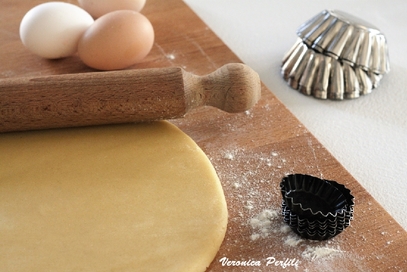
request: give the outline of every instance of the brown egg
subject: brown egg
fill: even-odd
[[[84,9],[95,18],[97,18],[103,15],[116,10],[132,10],[140,12],[145,4],[146,0],[78,0],[80,6]]]
[[[149,20],[143,15],[136,11],[124,10],[120,10],[106,14],[99,18],[85,31],[80,40],[78,46],[78,54],[82,61],[87,65],[93,68],[101,70],[113,70],[126,68],[142,60],[150,51],[154,42],[154,30]]]

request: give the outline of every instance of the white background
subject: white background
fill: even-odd
[[[258,72],[263,82],[283,103],[317,138],[390,214],[407,230],[407,165],[407,1],[327,0],[310,1],[290,0],[284,1],[268,0],[184,0],[242,61]],[[370,94],[353,100],[336,101],[320,100],[303,95],[289,87],[280,75],[280,64],[282,58],[295,42],[297,27],[324,9],[335,9],[345,11],[378,27],[387,38],[390,56],[390,73],[384,76],[379,87]]]

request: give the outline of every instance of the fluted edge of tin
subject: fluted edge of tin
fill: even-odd
[[[376,28],[370,25],[355,23],[355,16],[351,19],[346,18],[352,16],[340,11],[324,10],[300,26],[297,32],[298,37],[302,39],[303,42],[316,51],[348,63],[352,66],[359,67],[368,72],[372,72],[378,74],[384,74],[390,72],[389,55],[386,37]]]
[[[321,99],[341,100],[348,99],[353,99],[370,93],[379,86],[382,75],[370,71],[366,71],[363,67],[352,65],[347,62],[319,52],[305,43],[299,38],[284,57],[281,68],[281,72],[284,79],[292,88],[297,90],[306,95]]]

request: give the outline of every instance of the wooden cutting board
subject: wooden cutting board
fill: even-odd
[[[401,227],[285,107],[263,84],[261,100],[254,108],[244,113],[230,114],[208,107],[195,110],[182,119],[171,121],[195,140],[211,160],[222,182],[229,208],[229,222],[226,237],[208,271],[407,271],[407,234]],[[240,61],[230,50],[181,0],[148,0],[143,12],[150,20],[155,28],[156,38],[153,50],[143,62],[131,67],[135,69],[156,67],[179,66],[192,73],[207,74],[227,63]],[[279,185],[282,177],[288,173],[303,173],[338,181],[351,189],[356,201],[353,223],[343,233],[328,241],[318,242],[299,239],[285,225],[279,215],[281,200]],[[94,71],[84,66],[76,56],[59,60],[45,60],[33,55],[22,46],[18,34],[19,23],[26,12],[34,6],[45,1],[29,0],[4,0],[0,5],[0,78],[84,72]]]

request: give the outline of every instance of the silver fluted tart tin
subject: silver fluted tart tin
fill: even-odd
[[[375,27],[349,14],[339,11],[332,11],[324,10],[300,26],[297,32],[298,38],[294,45],[283,58],[282,69],[282,74],[284,78],[292,88],[298,90],[302,93],[322,99],[340,100],[356,98],[370,93],[373,89],[378,87],[382,76],[390,71],[386,37]]]

